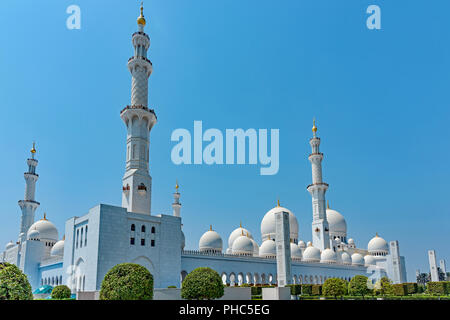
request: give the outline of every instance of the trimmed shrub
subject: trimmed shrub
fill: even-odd
[[[445,295],[447,291],[446,288],[446,282],[428,282],[427,285],[427,290],[428,294],[435,295]]]
[[[368,277],[361,275],[357,275],[352,278],[350,282],[349,281],[348,290],[350,295],[358,295],[363,297],[363,300],[365,296],[370,294],[374,292],[368,287]]]
[[[60,300],[63,299],[69,299],[71,296],[71,291],[69,287],[65,285],[59,285],[55,287],[54,287],[51,293],[51,298],[54,299]]]
[[[153,297],[153,276],[146,268],[140,265],[131,263],[123,263],[115,266],[108,271],[103,280],[101,285],[100,296],[100,300],[151,300]]]
[[[301,287],[301,294],[304,295],[312,295],[312,284],[302,284]]]
[[[301,294],[301,285],[297,284],[288,284],[290,285],[286,285],[286,287],[290,287],[291,293],[291,295],[296,295],[294,296]]]
[[[418,284],[416,283],[404,283],[404,284],[406,288],[407,294],[414,294],[418,293]]]
[[[171,285],[166,288],[178,288],[176,286],[172,285]]]
[[[393,289],[392,284],[389,278],[385,277],[382,277],[381,279],[376,282],[375,286],[374,291],[377,295],[379,294],[384,296],[387,295],[392,295],[393,293]]]
[[[312,293],[310,294],[317,296],[323,295],[322,294],[322,285],[312,285]]]
[[[426,289],[425,285],[421,284],[418,284],[417,291],[417,293],[422,294],[420,293],[424,293]]]
[[[392,287],[393,294],[397,296],[404,296],[408,294],[407,291],[407,287],[403,284],[393,284]]]
[[[243,283],[243,284],[239,286],[241,287],[251,287],[251,285],[247,283]]]
[[[210,299],[218,299],[224,295],[224,286],[222,280],[220,276],[217,272],[210,268],[206,267],[200,267],[195,269],[190,273],[186,277],[182,283],[181,294],[182,299],[195,299],[199,300]]]
[[[337,278],[328,278],[323,285],[322,291],[324,296],[333,296],[336,300],[337,296],[341,296],[341,297],[347,293],[347,281]]]
[[[33,298],[32,289],[26,275],[15,265],[8,263],[0,263],[0,300],[32,300]]]
[[[251,295],[253,296],[262,295],[262,287],[258,286],[253,286],[255,287],[251,287]]]

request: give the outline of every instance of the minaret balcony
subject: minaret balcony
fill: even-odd
[[[328,189],[329,185],[329,184],[322,182],[320,183],[314,183],[307,186],[307,190],[310,192],[312,192],[316,190],[322,190],[326,191]]]
[[[140,35],[144,36],[149,40],[150,40],[149,36],[144,32],[138,31],[136,33],[135,31],[132,35],[133,38],[135,35]]]
[[[148,130],[151,130],[154,125],[157,121],[157,117],[154,110],[142,105],[128,105],[123,109],[121,110],[120,115],[122,119],[125,123],[128,126],[132,118],[136,116],[141,120],[146,120],[147,122]]]

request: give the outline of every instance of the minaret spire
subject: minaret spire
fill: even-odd
[[[312,184],[307,187],[308,192],[312,195],[313,218],[312,227],[313,242],[314,246],[322,250],[330,247],[329,232],[329,226],[326,217],[325,194],[328,188],[328,184],[322,181],[322,166],[323,154],[319,151],[320,142],[320,138],[317,137],[317,127],[314,119],[312,128],[313,136],[310,140],[312,151],[308,158],[312,166]]]
[[[34,222],[34,217],[36,209],[39,207],[40,203],[35,200],[35,195],[36,183],[39,177],[39,176],[36,172],[36,168],[39,160],[35,159],[36,149],[35,142],[33,142],[33,146],[30,152],[31,154],[31,158],[27,159],[28,171],[24,173],[24,176],[26,183],[24,200],[17,201],[20,207],[22,212],[19,238],[21,242],[25,241],[27,232],[30,227]]]
[[[125,107],[120,114],[127,128],[127,140],[126,171],[123,178],[123,184],[122,207],[126,208],[130,212],[146,214],[151,214],[151,191],[152,179],[149,172],[149,152],[150,132],[156,121],[156,115],[153,109],[148,108],[148,79],[152,72],[152,63],[147,57],[147,51],[150,46],[150,38],[144,31],[146,21],[143,15],[143,5],[141,5],[141,13],[137,20],[138,27],[138,31],[133,34],[132,38],[132,42],[134,49],[134,55],[128,61],[128,68],[132,76],[131,100],[131,104]]]
[[[174,203],[172,204],[173,212],[173,216],[181,217],[180,216],[181,204],[179,200],[180,198],[180,194],[178,190],[179,189],[178,180],[176,183],[175,190],[176,190],[174,194],[173,193],[174,199]]]

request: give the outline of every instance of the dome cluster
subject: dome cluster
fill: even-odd
[[[275,240],[276,234],[276,225],[275,221],[276,213],[281,212],[287,212],[289,215],[290,231],[289,229],[291,258],[294,261],[301,261],[311,263],[336,264],[353,265],[353,266],[362,267],[376,266],[376,256],[384,256],[388,254],[388,245],[386,241],[377,235],[369,242],[367,251],[360,249],[356,249],[355,241],[351,238],[347,240],[347,225],[344,216],[337,211],[332,209],[327,205],[326,215],[329,227],[330,239],[333,239],[330,243],[332,247],[322,250],[314,246],[310,240],[306,245],[303,240],[298,240],[298,235],[299,225],[296,217],[289,209],[282,207],[279,204],[267,212],[264,216],[261,222],[261,236],[262,242],[260,246],[254,239],[252,233],[241,225],[231,232],[228,238],[228,247],[225,254],[272,259],[276,258],[277,253]],[[222,253],[223,243],[219,234],[211,228],[200,237],[199,248],[200,252]],[[184,233],[183,238],[182,248],[184,248]]]

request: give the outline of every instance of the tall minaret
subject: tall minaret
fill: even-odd
[[[154,110],[148,108],[148,79],[152,71],[152,63],[147,57],[147,51],[150,45],[150,37],[143,31],[146,23],[143,13],[143,7],[141,4],[141,13],[137,20],[138,27],[138,31],[133,34],[132,39],[132,43],[134,47],[134,56],[128,60],[128,68],[132,76],[131,104],[126,107],[122,110],[120,115],[127,128],[127,143],[126,170],[123,179],[123,184],[122,207],[126,208],[130,212],[146,214],[151,215],[151,189],[152,179],[149,173],[149,141],[150,131],[156,122],[156,115]]]
[[[322,181],[322,168],[321,163],[323,159],[323,154],[319,152],[320,138],[316,137],[317,128],[314,121],[312,130],[313,132],[313,138],[310,139],[310,143],[312,151],[308,158],[312,166],[312,184],[307,187],[308,190],[312,197],[313,216],[312,229],[312,233],[313,245],[321,250],[323,250],[330,247],[329,236],[329,228],[326,216],[325,193],[328,189],[328,185]]]
[[[26,240],[26,235],[30,227],[34,222],[34,215],[37,208],[39,207],[40,203],[35,200],[35,196],[36,182],[39,176],[36,172],[36,168],[38,164],[38,160],[35,159],[36,147],[34,142],[31,151],[31,158],[27,159],[28,171],[24,173],[24,176],[26,183],[24,200],[17,201],[22,211],[20,230],[19,238],[21,243]]]
[[[178,190],[179,188],[178,182],[177,181],[175,188],[176,190],[174,194],[174,203],[172,204],[173,212],[173,216],[180,217],[180,214],[181,204],[179,200],[180,198],[180,194]]]

